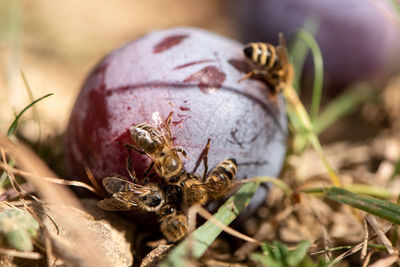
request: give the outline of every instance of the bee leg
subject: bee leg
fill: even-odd
[[[136,174],[132,167],[132,158],[129,154],[128,157],[126,159],[126,163],[125,167],[130,177],[134,183],[138,184],[138,180],[136,176]]]
[[[168,116],[165,122],[164,123],[164,127],[169,139],[171,140],[172,138],[171,129],[170,131],[170,126],[172,119],[173,115],[173,111],[171,111]]]
[[[186,151],[182,148],[181,148],[176,147],[172,149],[175,150],[175,151],[181,153],[186,159],[187,155]]]
[[[144,184],[144,186],[150,182],[150,177],[146,176],[148,177],[145,177],[142,183],[143,186]]]
[[[144,177],[148,177],[149,174],[154,165],[154,162],[152,162],[148,168],[144,171]]]
[[[92,184],[99,195],[106,196],[105,192],[104,191],[100,186],[94,176],[93,172],[87,167],[85,167],[85,171],[89,180]]]
[[[208,170],[208,152],[210,147],[210,143],[211,139],[209,138],[205,147],[199,157],[196,163],[195,167],[192,172],[193,173],[195,173],[201,162],[202,161],[203,161],[204,167],[203,178],[203,182],[207,174]]]
[[[142,150],[136,147],[135,145],[131,144],[124,144],[123,146],[129,150],[131,150],[131,149],[140,154],[141,154],[145,155],[146,153]]]

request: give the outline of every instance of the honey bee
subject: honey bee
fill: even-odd
[[[294,73],[293,66],[289,63],[285,40],[283,34],[279,33],[279,46],[274,46],[268,43],[255,42],[247,44],[244,48],[243,51],[246,57],[260,68],[252,71],[243,77],[240,81],[250,78],[254,76],[262,80],[272,89],[276,92],[280,92],[285,86],[291,84],[293,81]]]
[[[114,211],[140,209],[151,212],[159,210],[165,204],[165,196],[164,192],[158,184],[154,183],[148,183],[145,185],[140,185],[126,180],[125,177],[116,175],[103,178],[103,185],[105,189],[112,197],[98,201],[98,206],[105,210]]]
[[[130,135],[131,137],[138,147],[132,146],[128,147],[133,148],[138,152],[147,155],[152,161],[152,163],[144,175],[154,167],[157,174],[165,179],[169,183],[173,184],[179,182],[178,179],[183,170],[183,163],[178,153],[179,152],[186,156],[186,154],[184,150],[180,148],[174,147],[169,126],[172,119],[172,111],[165,122],[165,134],[162,133],[161,130],[148,124],[138,124],[130,128]]]
[[[207,190],[208,199],[211,200],[217,199],[225,196],[227,193],[232,182],[236,175],[237,171],[237,164],[235,159],[231,158],[232,159],[226,159],[221,162],[213,169],[211,171],[207,177],[205,183]]]
[[[182,209],[186,210],[193,205],[197,204],[202,205],[210,201],[224,197],[228,192],[237,172],[237,164],[235,159],[226,159],[221,162],[214,168],[210,172],[206,177],[201,178],[197,175],[193,174],[188,175],[188,178],[187,178],[181,182],[183,191]]]
[[[174,243],[178,241],[184,237],[187,231],[188,227],[188,217],[182,212],[177,210],[175,206],[171,204],[167,204],[162,207],[157,213],[159,217],[160,229],[161,233],[164,235],[168,242],[172,242]]]

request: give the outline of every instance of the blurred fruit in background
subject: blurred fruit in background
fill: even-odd
[[[298,0],[294,1],[288,0],[236,0],[235,5],[236,27],[239,32],[243,42],[260,41],[277,44],[277,33],[282,32],[289,40],[293,40],[297,31],[307,25],[321,49],[324,65],[324,84],[330,95],[335,95],[353,83],[361,81],[366,81],[380,84],[394,69],[400,60],[399,50],[400,42],[400,24],[394,7],[380,1],[350,0]],[[303,89],[312,88],[313,72],[312,62],[309,57],[303,71]]]

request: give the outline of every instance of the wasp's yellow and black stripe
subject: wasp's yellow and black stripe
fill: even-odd
[[[267,43],[257,42],[247,44],[244,48],[243,51],[246,57],[259,66],[268,70],[271,70],[277,67],[278,63],[278,57],[276,49],[276,47],[272,45]]]

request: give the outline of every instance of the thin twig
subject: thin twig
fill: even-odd
[[[4,170],[9,173],[15,174],[23,176],[28,176],[42,179],[55,184],[73,186],[81,187],[85,188],[94,193],[100,196],[105,196],[99,192],[94,188],[85,183],[78,181],[71,181],[58,178],[50,177],[43,177],[24,171],[14,168],[10,167],[9,165],[4,163],[0,163],[0,168]]]
[[[357,252],[363,248],[364,242],[361,242],[349,250],[343,253],[337,257],[331,262],[326,266],[328,267],[333,266],[344,258],[353,254]],[[392,227],[393,226],[390,226],[383,230],[384,233],[388,232]],[[375,233],[374,235],[370,236],[369,240],[371,240],[377,237],[378,235]]]
[[[367,267],[369,265],[370,259],[372,255],[374,252],[372,249],[366,256],[364,261],[362,265],[362,267]]]
[[[202,207],[197,205],[190,208],[190,209],[193,208],[197,214],[198,214],[204,218],[204,219],[208,220],[220,228],[227,233],[233,236],[248,242],[256,243],[257,244],[261,244],[261,242],[253,238],[241,233],[234,229],[224,224],[212,216],[206,209]]]
[[[40,253],[36,252],[24,251],[20,251],[12,249],[10,249],[0,248],[0,254],[10,257],[16,257],[28,259],[32,259],[37,260],[42,258],[42,256]]]

